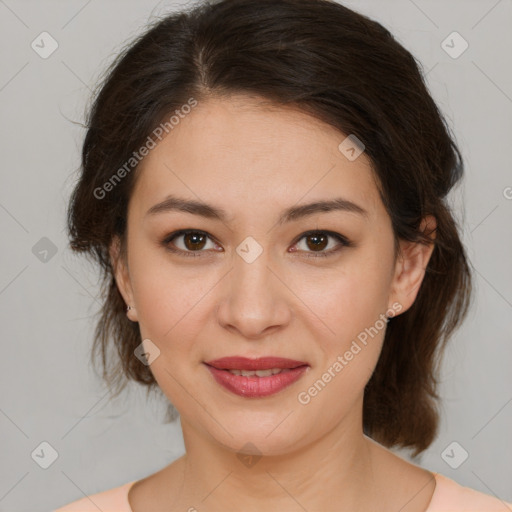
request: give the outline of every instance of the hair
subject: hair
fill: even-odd
[[[184,110],[192,97],[198,102],[239,94],[254,96],[277,107],[291,107],[333,126],[345,135],[352,134],[363,142],[381,198],[392,223],[396,258],[399,240],[435,245],[414,304],[405,312],[389,319],[379,360],[364,391],[363,432],[386,447],[414,448],[414,457],[427,448],[437,436],[439,419],[437,386],[439,367],[447,340],[465,318],[471,301],[472,277],[458,227],[445,198],[463,176],[463,161],[447,124],[428,91],[418,61],[381,24],[330,0],[224,0],[213,3],[201,3],[151,22],[146,30],[120,52],[103,76],[86,115],[86,133],[82,149],[80,175],[71,196],[67,216],[71,250],[89,255],[101,269],[101,294],[103,299],[91,352],[93,367],[101,355],[102,378],[117,396],[131,379],[151,389],[158,387],[149,367],[134,357],[134,349],[142,342],[138,323],[126,318],[125,305],[115,280],[108,249],[115,236],[121,241],[121,257],[126,258],[126,210],[138,173],[133,157],[175,110]],[[435,240],[419,225],[426,214],[436,217]],[[171,415],[177,413],[170,404]]]

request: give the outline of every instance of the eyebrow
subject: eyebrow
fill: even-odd
[[[368,212],[362,207],[351,201],[340,197],[335,199],[318,201],[302,205],[289,207],[282,212],[277,222],[279,224],[297,220],[316,213],[321,213],[335,211],[340,211],[358,214],[368,219]],[[229,222],[228,216],[225,210],[200,201],[181,198],[173,195],[168,195],[165,200],[154,205],[146,212],[145,216],[153,216],[165,212],[176,211],[189,213],[207,218],[224,222]]]

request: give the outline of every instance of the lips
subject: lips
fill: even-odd
[[[229,391],[240,396],[248,398],[260,398],[278,393],[298,380],[309,368],[308,362],[272,357],[264,357],[257,359],[250,359],[239,356],[210,360],[205,364],[217,383]]]
[[[285,369],[291,369],[307,365],[309,364],[307,362],[277,357],[263,357],[255,359],[251,359],[240,356],[233,356],[207,361],[205,364],[221,370],[252,370]]]

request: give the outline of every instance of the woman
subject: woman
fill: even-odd
[[[65,505],[58,512],[94,510],[125,512],[186,510],[385,511],[419,512],[504,510],[505,502],[410,463],[389,450],[393,446],[413,449],[416,456],[431,444],[437,433],[436,359],[467,313],[471,295],[471,272],[446,196],[464,174],[460,153],[423,81],[415,59],[380,24],[328,0],[226,0],[169,16],[155,24],[118,58],[105,80],[91,110],[82,155],[82,173],[70,202],[69,227],[72,249],[92,254],[102,267],[106,294],[94,348],[102,358],[105,380],[118,394],[128,379],[161,391],[179,413],[187,453],[155,474]],[[111,370],[105,355],[112,341],[119,354],[119,366]]]

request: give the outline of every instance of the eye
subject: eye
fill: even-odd
[[[199,230],[180,230],[166,237],[162,242],[164,246],[168,251],[189,257],[196,257],[201,255],[193,253],[200,253],[205,248],[206,240],[211,239],[207,233]],[[175,247],[180,244],[174,244],[174,240],[182,239],[182,247]],[[173,242],[174,247],[170,244]]]
[[[332,256],[344,247],[351,247],[353,244],[344,236],[334,232],[328,231],[318,231],[310,231],[303,233],[299,239],[299,243],[302,239],[306,240],[305,247],[306,248],[305,253],[309,252],[314,254],[306,254],[306,257],[325,257]],[[325,251],[324,250],[329,244],[329,238],[337,240],[339,242],[336,248]],[[307,249],[313,249],[310,251]]]
[[[303,257],[326,257],[334,255],[344,247],[352,247],[353,243],[349,241],[345,236],[330,231],[312,230],[302,234],[293,247],[300,244],[298,243],[305,239],[305,244],[300,249],[292,249],[292,252],[302,252],[306,253]],[[197,257],[208,248],[208,240],[211,244],[210,249],[218,251],[216,244],[214,244],[209,234],[200,230],[180,230],[169,235],[161,242],[167,251],[188,257]],[[329,246],[329,238],[338,241],[338,245],[326,251],[325,248]]]

